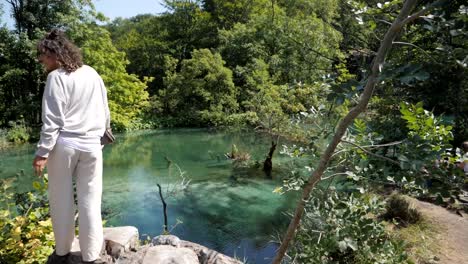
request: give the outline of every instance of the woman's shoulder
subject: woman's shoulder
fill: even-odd
[[[90,66],[86,65],[82,65],[81,67],[77,69],[74,73],[78,76],[82,76],[84,75],[90,77],[95,76],[99,76],[99,75],[95,69]]]
[[[97,73],[95,69],[88,65],[85,65],[85,64],[81,66],[78,70],[85,71],[83,72],[88,72]]]
[[[66,73],[63,69],[59,68],[54,70],[53,70],[48,73],[47,78],[49,79],[53,79],[59,77],[64,74]]]

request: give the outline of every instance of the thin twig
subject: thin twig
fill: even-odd
[[[326,180],[334,177],[338,175],[349,175],[346,173],[335,173],[326,177],[322,177],[322,180]]]
[[[403,141],[398,141],[382,144],[374,145],[370,145],[362,146],[360,147],[367,148],[384,147],[396,145],[403,143],[405,141],[401,140]]]
[[[341,142],[345,143],[350,144],[358,148],[368,154],[375,157],[386,160],[387,161],[399,166],[400,164],[400,163],[396,161],[381,155],[373,153],[360,146],[359,145],[349,141],[342,140]]]
[[[422,48],[412,43],[404,42],[394,41],[393,44],[405,45],[414,47],[420,50],[428,57],[435,62],[437,62],[437,60],[436,60],[426,51]]]
[[[397,145],[402,143],[405,141],[397,141],[395,142],[388,143],[384,144],[372,145],[360,146],[363,148],[371,148],[384,147]],[[342,149],[333,153],[332,157],[333,157],[343,152],[347,151],[346,149]]]
[[[381,19],[374,19],[377,21],[382,22],[389,25],[392,25],[392,23],[388,21]]]

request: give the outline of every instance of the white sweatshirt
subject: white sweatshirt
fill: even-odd
[[[48,157],[49,153],[54,147],[59,136],[66,141],[71,141],[75,142],[79,145],[90,146],[100,146],[100,139],[103,135],[106,127],[110,127],[110,116],[107,98],[107,93],[102,79],[94,69],[85,64],[74,72],[68,73],[63,69],[57,69],[49,73],[47,79],[42,101],[42,120],[43,124],[36,154],[37,156]]]

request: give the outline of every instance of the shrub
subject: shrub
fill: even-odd
[[[47,182],[34,182],[33,186],[36,191],[19,194],[15,194],[12,187],[15,178],[1,180],[0,189],[0,263],[18,263],[22,264],[37,263],[45,263],[48,257],[53,251],[54,239],[51,221],[49,215],[47,200],[46,196]]]
[[[24,143],[29,142],[31,129],[27,127],[24,120],[19,120],[17,121],[10,121],[9,124],[12,127],[8,130],[7,135],[7,140],[16,144]]]
[[[367,194],[363,195],[333,192],[327,193],[323,192],[307,201],[305,213],[295,239],[295,243],[290,250],[289,255],[299,263],[402,263],[407,261],[407,256],[401,242],[391,240],[387,234],[384,223],[378,221],[376,216],[381,214],[384,210],[384,204],[376,196]]]
[[[416,209],[411,207],[409,201],[400,195],[394,194],[389,197],[386,204],[386,212],[383,216],[386,220],[390,220],[399,224],[405,227],[409,226],[408,225],[417,223],[421,219],[421,215]]]

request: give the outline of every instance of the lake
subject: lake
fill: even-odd
[[[288,223],[285,213],[293,211],[294,199],[291,194],[280,195],[272,192],[275,188],[282,185],[282,179],[289,174],[292,166],[290,157],[280,154],[281,140],[273,158],[274,169],[270,178],[260,169],[271,144],[271,137],[250,132],[239,132],[213,131],[201,129],[175,129],[137,132],[118,136],[118,143],[105,147],[104,155],[103,215],[106,220],[106,226],[132,225],[138,227],[142,239],[163,233],[163,220],[162,203],[159,197],[157,184],[161,185],[168,207],[168,227],[171,233],[182,239],[198,243],[250,263],[270,263],[277,247],[278,234],[284,231]],[[25,174],[18,178],[16,189],[20,192],[30,190],[33,178],[31,164],[34,151],[34,145],[27,145],[0,154],[0,178],[10,177],[23,170]],[[233,143],[241,151],[249,153],[251,163],[259,162],[259,167],[254,169],[236,165],[224,155],[231,151]]]

